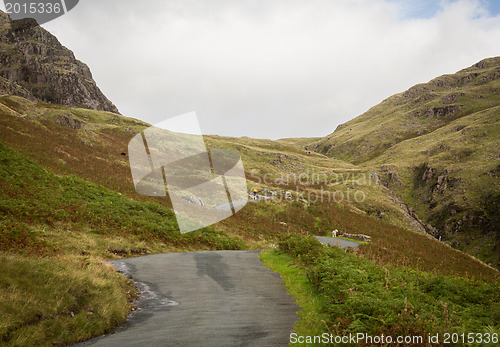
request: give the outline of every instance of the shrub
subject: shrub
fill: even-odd
[[[500,288],[493,284],[454,277],[438,275],[392,266],[382,267],[356,255],[336,248],[326,248],[313,238],[296,235],[287,235],[279,244],[279,251],[292,255],[298,265],[304,268],[310,283],[318,295],[324,296],[323,312],[330,318],[325,323],[329,330],[338,334],[357,333],[396,335],[418,335],[423,336],[429,333],[447,333],[470,331],[482,332],[489,325],[493,330],[500,329]]]

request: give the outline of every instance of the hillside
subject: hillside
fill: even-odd
[[[441,76],[425,84],[417,85],[402,93],[392,96],[362,115],[338,127],[334,133],[308,146],[312,150],[377,171],[384,184],[414,210],[427,225],[427,232],[455,247],[466,251],[499,268],[500,262],[500,212],[500,179],[498,175],[500,168],[500,76],[500,58],[489,58],[452,75]]]
[[[361,232],[372,236],[374,242],[361,248],[358,255],[371,260],[374,264],[412,267],[421,271],[479,279],[495,283],[499,273],[472,258],[420,233],[397,227],[369,215],[353,204],[318,201],[309,203],[296,194],[319,190],[316,185],[248,181],[264,190],[294,190],[293,202],[282,201],[251,203],[235,216],[216,225],[196,232],[180,235],[168,201],[144,197],[135,193],[125,157],[128,141],[136,131],[148,127],[145,123],[106,112],[78,109],[32,101],[13,96],[2,96],[0,100],[1,169],[0,174],[0,261],[5,269],[2,281],[9,286],[1,290],[3,298],[8,298],[9,304],[2,309],[3,320],[0,325],[0,340],[14,345],[29,341],[75,342],[107,331],[124,320],[130,306],[128,299],[134,295],[130,287],[103,264],[103,260],[175,251],[222,249],[257,249],[268,248],[289,233],[307,235],[326,235],[332,229]],[[304,169],[333,170],[327,164],[334,162],[337,173],[363,175],[350,164],[332,161],[319,154],[307,154],[296,147],[262,140],[207,137],[209,147],[239,148],[250,171],[248,177],[257,181],[264,173],[274,177],[290,177]],[[46,291],[65,298],[56,308],[32,283],[43,283],[49,278],[51,283],[79,283],[61,294],[55,286],[46,286]],[[381,185],[367,186],[379,198],[372,200],[373,208],[379,208],[386,188]],[[333,190],[352,186],[356,180],[350,177],[347,182],[322,187]],[[30,298],[31,310],[20,309],[26,297]],[[30,281],[17,282],[19,268],[23,268],[23,276]]]
[[[364,163],[378,156],[389,148],[408,139],[414,138],[431,133],[457,119],[500,105],[500,57],[483,60],[469,68],[464,69],[452,75],[445,75],[434,79],[427,83],[416,85],[404,92],[391,96],[365,113],[346,123],[341,125],[331,134],[307,147],[328,156],[355,163]]]
[[[481,173],[488,167],[491,148],[484,147],[482,141],[498,141],[498,107],[494,107],[462,116],[421,136],[401,141],[360,164],[348,158],[336,158],[304,148],[308,143],[325,139],[283,139],[278,141],[212,136],[204,136],[208,148],[229,148],[239,151],[243,160],[249,189],[258,188],[261,194],[272,196],[270,200],[249,203],[233,217],[201,230],[181,235],[168,198],[145,197],[135,192],[128,160],[128,143],[139,132],[149,127],[147,123],[120,115],[96,87],[86,66],[79,62],[47,32],[26,22],[12,22],[0,14],[1,53],[0,62],[0,266],[0,345],[65,345],[108,332],[125,320],[137,294],[131,283],[107,266],[106,260],[157,253],[231,249],[269,249],[277,247],[297,257],[298,263],[313,257],[319,262],[310,271],[309,283],[328,292],[332,274],[315,272],[321,261],[328,265],[320,272],[330,272],[328,263],[343,267],[342,277],[360,280],[354,285],[361,286],[366,276],[376,279],[363,294],[387,290],[377,301],[383,308],[371,306],[363,320],[372,322],[382,318],[402,322],[397,313],[407,307],[407,293],[429,296],[429,303],[417,307],[437,320],[446,314],[440,305],[464,303],[456,289],[486,294],[484,300],[475,298],[462,308],[453,328],[461,329],[461,316],[473,321],[478,317],[498,331],[498,306],[489,301],[498,298],[499,271],[427,235],[424,230],[433,230],[403,203],[403,199],[425,217],[425,204],[417,204],[432,184],[440,184],[428,198],[450,199],[450,187],[460,187],[471,201],[479,201],[475,191],[461,185],[474,182],[487,193],[497,193],[497,170],[485,182]],[[355,254],[332,253],[316,243],[311,245],[312,235],[329,235],[334,228],[341,232],[362,233],[372,237],[373,242],[362,245]],[[338,324],[329,304],[339,304],[345,293],[355,289],[343,286],[340,296],[329,295],[324,307],[330,316],[315,323],[331,330]],[[439,165],[453,162],[455,153],[471,149],[470,163],[444,173]],[[425,173],[425,182],[413,181],[415,189],[405,191],[404,184],[416,171]],[[392,275],[395,308],[381,301],[388,296],[389,268]],[[432,152],[446,136],[450,136],[450,153]],[[494,197],[488,208],[478,207],[489,219],[497,213]],[[342,329],[355,329],[357,323],[350,325],[350,316],[347,312]],[[492,249],[483,247],[478,255],[489,260]],[[322,287],[318,281],[323,274],[328,282]],[[484,162],[475,172],[480,157]],[[484,66],[486,75],[493,68]]]
[[[365,256],[381,261],[399,264],[409,264],[440,272],[496,278],[496,273],[473,259],[454,251],[422,233],[412,232],[415,222],[384,185],[366,179],[371,173],[348,163],[329,159],[322,155],[301,150],[298,146],[265,140],[208,136],[206,142],[209,148],[236,148],[242,156],[247,174],[249,188],[256,187],[263,193],[276,194],[275,201],[250,204],[233,217],[217,224],[212,232],[222,236],[221,245],[210,238],[205,241],[196,236],[200,242],[197,247],[224,247],[265,248],[279,240],[282,234],[288,232],[325,235],[335,228],[345,232],[361,232],[374,237],[374,242],[363,249]],[[107,112],[86,110],[32,101],[13,96],[2,96],[0,100],[0,126],[1,142],[35,162],[50,172],[62,177],[73,176],[121,195],[120,199],[158,205],[153,211],[171,211],[168,199],[144,197],[135,192],[128,164],[127,151],[128,141],[139,131],[147,127],[146,123]],[[156,240],[173,248],[190,246],[182,242],[176,246],[176,226],[169,230],[151,226],[156,232],[148,233],[147,241]],[[365,192],[367,199],[361,201],[331,200],[332,193],[346,194],[347,190]],[[23,225],[35,223],[66,223],[62,213],[60,218],[38,212],[41,216],[35,221],[30,217]],[[105,228],[113,235],[124,228],[113,218],[105,218],[98,230]],[[111,204],[111,215],[125,213],[129,219],[128,207],[113,208],[121,205],[118,200]],[[38,192],[48,189],[25,184],[18,194],[32,196],[31,188]],[[96,218],[79,214],[85,225],[104,216],[101,211]],[[89,204],[85,194],[74,203],[83,208]],[[18,218],[15,207],[4,211],[12,218]],[[7,202],[15,196],[6,189],[3,194]],[[133,226],[128,226],[124,235],[136,235]],[[72,204],[62,207],[50,207],[49,209],[77,209]],[[95,207],[108,203],[104,200],[92,200]],[[36,204],[39,199],[36,194],[33,199],[25,201],[29,205]],[[5,206],[23,206],[17,202]],[[443,253],[449,255],[447,259],[440,258]],[[283,198],[288,190],[290,199]],[[322,180],[325,176],[328,180],[326,185]],[[308,174],[297,179],[302,172]],[[83,228],[90,231],[96,227]],[[385,211],[382,215],[375,211]]]

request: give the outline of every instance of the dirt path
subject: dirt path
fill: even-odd
[[[111,335],[88,341],[78,346],[269,346],[287,346],[294,323],[298,318],[296,312],[300,309],[282,286],[280,276],[264,267],[258,257],[258,251],[220,251],[210,252],[178,253],[155,255],[112,262],[120,271],[128,273],[144,292],[139,311],[132,316],[126,324]]]

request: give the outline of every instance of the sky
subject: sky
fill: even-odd
[[[207,0],[82,0],[75,8],[65,15],[43,25],[90,68],[99,87],[124,115],[154,124],[169,118],[194,111],[199,117],[202,133],[237,137],[246,136],[257,138],[318,137],[332,133],[337,126],[356,117],[390,96],[444,74],[453,73],[486,58],[500,55],[500,1],[493,0]]]

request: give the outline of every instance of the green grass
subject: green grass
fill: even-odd
[[[236,149],[242,155],[250,185],[283,193],[287,189],[309,192],[361,189],[367,193],[367,199],[360,203],[308,203],[300,198],[298,202],[250,203],[235,216],[208,228],[183,235],[179,234],[168,199],[143,197],[135,192],[126,155],[128,142],[136,132],[148,126],[140,121],[103,112],[78,109],[40,102],[35,103],[19,97],[1,96],[0,104],[0,162],[0,254],[18,262],[27,261],[38,272],[37,263],[58,265],[62,262],[69,263],[68,272],[58,274],[72,279],[72,272],[80,263],[89,261],[98,268],[105,260],[164,252],[227,249],[263,249],[277,243],[288,233],[307,235],[328,235],[334,229],[344,232],[366,234],[372,237],[372,243],[361,246],[357,255],[374,262],[378,266],[404,267],[433,272],[432,276],[453,275],[496,283],[499,273],[470,257],[428,237],[411,231],[408,217],[387,188],[381,185],[358,182],[362,177],[370,174],[371,169],[329,158],[319,153],[307,153],[303,146],[309,143],[307,139],[288,139],[277,141],[209,136],[205,138],[209,147]],[[273,179],[286,175],[303,173],[307,170],[333,177],[340,175],[346,178],[325,186],[321,184],[302,185],[257,182],[266,174]],[[313,283],[306,283],[307,271],[299,267],[291,267],[292,284],[301,285],[303,301],[310,300],[317,307],[325,305],[319,300],[323,294],[309,291]],[[315,310],[301,331],[307,331],[307,326],[312,325],[315,331],[332,327],[317,320],[327,312]],[[83,123],[82,129],[72,129],[56,124],[55,119],[61,115],[77,119]],[[11,325],[7,327],[10,340],[18,329],[25,329],[35,336],[35,325]],[[88,334],[74,328],[74,334],[67,331],[66,341],[79,340]],[[82,276],[75,278],[86,288],[86,278],[97,280],[96,275],[83,269]],[[116,312],[125,312],[130,302],[117,301]],[[46,324],[55,318],[48,303]],[[47,341],[59,343],[63,338],[53,335],[46,337]],[[41,294],[26,285],[25,290],[35,297]],[[400,172],[401,181],[408,180],[412,173]],[[101,319],[101,327],[114,325]],[[96,335],[99,330],[92,328],[87,333]],[[22,309],[17,316],[22,321]],[[283,254],[282,265],[287,261]],[[128,296],[122,288],[121,295]]]
[[[322,322],[327,320],[328,316],[322,312],[326,299],[323,295],[315,291],[308,279],[306,271],[294,263],[293,258],[289,255],[269,250],[259,254],[260,258],[264,265],[274,271],[280,274],[283,280],[284,285],[288,292],[297,302],[301,309],[298,313],[300,320],[296,322],[293,332],[299,335],[319,335],[326,331],[326,325]]]
[[[198,232],[184,235],[179,233],[174,214],[170,209],[155,203],[135,201],[103,187],[73,176],[57,177],[0,143],[0,189],[4,198],[0,202],[1,219],[0,224],[4,231],[0,236],[0,245],[3,250],[30,252],[34,250],[52,252],[57,250],[49,243],[30,230],[29,225],[45,225],[52,228],[56,227],[69,230],[107,236],[120,236],[135,240],[162,242],[176,247],[203,246],[213,249],[239,249],[243,247],[238,239],[234,239],[215,229],[205,229]]]
[[[123,323],[131,307],[131,299],[135,297],[135,289],[132,283],[96,258],[84,256],[73,256],[39,259],[0,254],[0,317],[0,344],[7,346],[61,346],[81,341],[110,331],[117,325]]]
[[[0,276],[0,342],[9,345],[65,345],[105,333],[124,321],[131,306],[130,301],[136,291],[131,284],[104,264],[105,260],[173,251],[231,249],[241,249],[247,247],[240,239],[215,228],[209,228],[183,235],[178,231],[173,212],[164,206],[151,202],[139,202],[74,176],[55,176],[32,161],[0,143],[0,261],[2,270]]]
[[[496,285],[478,281],[465,281],[459,278],[432,274],[412,269],[389,266],[380,266],[370,261],[336,248],[325,248],[314,239],[291,235],[279,242],[279,251],[273,251],[262,254],[264,263],[282,275],[290,294],[294,296],[302,308],[301,316],[308,317],[308,321],[300,323],[295,330],[299,335],[318,335],[324,332],[337,336],[353,333],[365,333],[373,336],[382,334],[393,336],[426,336],[430,333],[454,333],[481,332],[500,333],[500,288]],[[312,304],[303,299],[307,296],[312,297]]]

